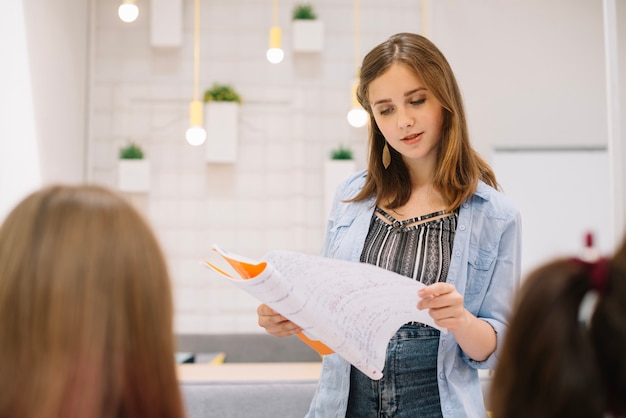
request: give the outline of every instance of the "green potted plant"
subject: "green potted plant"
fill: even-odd
[[[353,154],[351,149],[347,148],[342,145],[338,146],[340,147],[331,150],[331,159],[334,160],[352,160],[353,158]]]
[[[316,20],[317,16],[311,4],[296,4],[293,9],[292,14],[292,20]]]
[[[119,159],[144,159],[144,153],[140,146],[133,142],[131,142],[126,145],[120,148],[119,153]]]
[[[204,92],[204,126],[207,134],[206,149],[206,161],[210,163],[235,163],[237,155],[238,129],[239,110],[242,100],[241,96],[232,85],[215,82]]]
[[[144,193],[149,191],[150,185],[150,165],[148,160],[144,158],[145,156],[143,149],[137,144],[133,142],[130,142],[119,149],[118,158],[118,187],[120,191],[131,193]]]
[[[321,52],[324,47],[324,25],[322,21],[317,19],[317,15],[312,5],[308,3],[301,3],[295,5],[292,12],[293,44],[293,50],[296,52]]]
[[[211,87],[204,92],[204,102],[206,103],[211,101],[220,102],[232,102],[241,103],[241,97],[232,85],[227,84],[213,83]]]
[[[331,150],[329,154],[329,159],[325,161],[324,168],[324,194],[325,212],[324,216],[328,215],[335,193],[338,184],[345,178],[356,171],[356,163],[354,159],[352,150],[350,148],[340,144],[339,146]]]

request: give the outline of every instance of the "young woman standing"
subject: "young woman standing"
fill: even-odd
[[[514,205],[499,191],[493,171],[470,145],[461,94],[452,71],[445,57],[427,38],[411,33],[401,33],[391,37],[368,53],[362,62],[358,99],[370,117],[368,169],[352,176],[339,186],[328,222],[323,256],[370,263],[420,281],[428,286],[418,294],[422,299],[416,309],[427,309],[438,325],[450,331],[445,334],[423,324],[409,323],[401,327],[388,346],[384,374],[382,380],[372,381],[337,355],[325,356],[319,386],[310,408],[308,417],[485,417],[486,413],[477,370],[495,367],[498,349],[506,330],[512,296],[518,285],[520,273],[520,216]],[[300,328],[266,306],[258,307],[259,323],[270,335],[285,336],[299,332]]]

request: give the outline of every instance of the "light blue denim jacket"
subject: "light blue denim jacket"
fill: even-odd
[[[521,221],[518,211],[508,198],[483,182],[479,182],[476,193],[461,205],[453,246],[452,257],[446,281],[454,285],[463,296],[466,309],[476,316],[488,322],[496,330],[498,348],[484,361],[478,362],[471,359],[462,351],[451,333],[441,334],[439,346],[437,369],[442,410],[444,418],[459,417],[480,418],[487,417],[477,369],[494,368],[510,314],[512,297],[519,284],[520,276]],[[329,257],[354,261],[359,261],[373,212],[375,202],[373,198],[365,201],[346,203],[341,201],[356,196],[365,182],[365,170],[348,177],[338,188],[327,225],[326,237],[322,254]],[[320,381],[308,413],[307,418],[345,417],[349,392],[350,364],[336,354],[324,356]]]

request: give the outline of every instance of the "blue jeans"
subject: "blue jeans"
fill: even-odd
[[[390,341],[387,349],[385,366],[383,370],[383,378],[379,380],[372,380],[352,366],[351,370],[349,398],[346,417],[351,418],[409,418],[429,418],[442,417],[437,377],[437,357],[440,332],[433,328],[421,325],[403,325]]]

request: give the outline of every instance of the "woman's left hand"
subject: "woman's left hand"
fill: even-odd
[[[456,289],[454,285],[442,281],[423,288],[417,295],[423,299],[417,305],[417,309],[429,309],[429,314],[435,321],[436,325],[445,328],[452,332],[457,342],[469,357],[477,361],[486,360],[496,347],[496,333],[489,323],[476,317],[463,306],[463,297]]]
[[[463,296],[457,291],[455,286],[451,284],[443,282],[439,282],[428,286],[418,292],[418,296],[423,299],[417,305],[418,309],[429,309],[429,314],[435,321],[436,325],[446,328],[452,332],[464,326],[469,322],[471,315],[464,307],[463,302]]]

